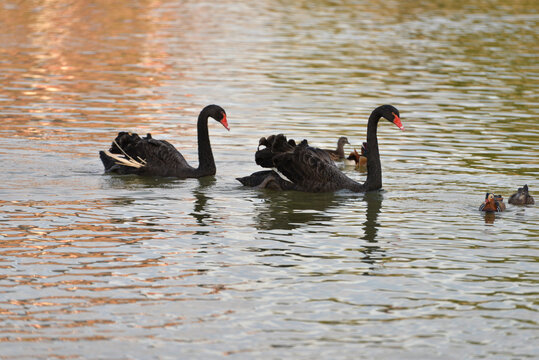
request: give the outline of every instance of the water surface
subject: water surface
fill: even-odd
[[[509,207],[505,213],[485,215],[476,210],[489,190],[507,197],[526,182],[539,201],[538,69],[537,55],[539,7],[528,1],[498,1],[468,5],[459,1],[391,1],[378,4],[362,1],[261,2],[147,1],[119,4],[106,2],[5,2],[0,9],[0,118],[0,315],[1,358],[220,358],[358,358],[500,359],[537,357],[538,327],[537,305],[539,212],[536,206]],[[343,134],[358,148],[365,137],[367,119],[373,108],[387,102],[399,108],[406,132],[384,121],[378,129],[385,190],[368,194],[273,192],[242,188],[234,179],[258,170],[253,158],[259,137],[278,132],[330,149]],[[176,145],[190,162],[196,164],[196,116],[209,103],[219,104],[227,110],[231,133],[211,121],[210,134],[218,171],[215,177],[181,180],[104,175],[97,151],[108,148],[117,130],[149,132]],[[343,167],[349,176],[363,182],[366,173]]]

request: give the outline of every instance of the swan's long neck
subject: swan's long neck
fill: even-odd
[[[197,127],[198,149],[199,161],[199,165],[196,171],[198,175],[202,176],[213,175],[216,173],[216,169],[213,155],[210,142],[208,128],[208,114],[203,110],[198,117]]]
[[[367,138],[367,172],[368,170],[367,178],[364,184],[366,191],[377,190],[382,187],[382,173],[377,135],[377,128],[380,117],[381,119],[381,114],[376,110],[371,113],[368,121]]]

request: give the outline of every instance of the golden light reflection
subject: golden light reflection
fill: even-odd
[[[204,275],[207,271],[199,269],[185,269],[172,273],[167,269],[175,264],[166,258],[145,255],[132,246],[142,242],[150,243],[162,237],[155,227],[131,218],[126,220],[97,216],[99,212],[114,204],[120,205],[117,199],[99,200],[51,201],[0,201],[3,218],[8,221],[2,229],[0,247],[0,257],[7,272],[0,276],[0,294],[9,289],[26,287],[27,299],[0,299],[0,312],[3,316],[0,326],[14,335],[18,333],[6,325],[6,321],[24,322],[29,326],[20,332],[20,337],[11,336],[0,339],[5,342],[34,341],[34,332],[50,327],[59,328],[72,328],[111,325],[114,321],[103,319],[81,320],[56,320],[57,314],[73,314],[102,305],[121,305],[141,303],[149,304],[161,301],[185,301],[195,296],[215,296],[225,289],[221,284],[204,286],[193,283],[182,284],[178,292],[178,283],[197,276]],[[33,290],[48,289],[64,294],[33,297]],[[22,262],[27,269],[42,269],[36,274],[15,271]],[[152,270],[146,275],[139,275],[142,270],[164,268],[163,276],[147,276],[161,271]],[[193,232],[178,231],[178,236],[192,236]],[[196,254],[192,249],[174,253]],[[71,341],[88,339],[75,336]],[[40,212],[35,210],[45,208],[49,210]],[[172,290],[171,284],[175,284],[176,291]],[[65,219],[60,223],[54,220]]]
[[[56,126],[65,127],[75,121],[79,127],[102,127],[102,122],[95,119],[106,113],[114,113],[112,121],[116,123],[123,121],[141,123],[145,118],[136,117],[142,110],[151,113],[164,111],[159,108],[164,105],[162,96],[146,89],[157,87],[173,73],[175,77],[181,75],[172,71],[171,64],[166,61],[170,56],[160,43],[156,34],[168,20],[169,13],[156,11],[161,5],[161,1],[142,1],[143,12],[127,3],[115,4],[100,0],[91,4],[79,0],[68,5],[52,1],[42,1],[37,12],[33,2],[19,2],[14,9],[0,12],[0,16],[5,30],[12,30],[13,43],[26,44],[29,50],[25,51],[15,46],[7,46],[0,50],[0,54],[11,61],[0,62],[0,70],[5,76],[0,94],[9,99],[3,112],[2,123],[10,127],[1,129],[22,138],[54,138],[59,141],[66,140],[72,135],[49,129],[50,119],[55,117],[54,122]]]
[[[147,132],[185,135],[191,142],[181,146],[196,148],[194,116],[173,130],[159,122],[175,112],[188,113],[206,96],[204,87],[221,75],[232,90],[227,94],[241,108],[244,95],[261,84],[284,97],[306,90],[303,82],[319,82],[320,87],[332,86],[372,100],[371,88],[355,84],[370,79],[375,86],[393,76],[395,90],[380,95],[423,104],[419,109],[443,107],[445,101],[455,103],[454,98],[439,102],[424,98],[436,93],[474,95],[476,82],[490,80],[481,74],[463,79],[454,79],[466,73],[466,61],[452,67],[442,61],[457,53],[471,59],[472,71],[483,70],[482,62],[502,53],[488,43],[510,46],[516,37],[535,39],[534,27],[525,25],[518,33],[490,31],[491,41],[469,32],[444,33],[444,23],[433,32],[423,15],[455,25],[463,14],[461,0],[364,2],[299,1],[259,3],[270,12],[255,42],[240,44],[233,35],[249,31],[225,18],[250,20],[252,8],[238,3],[237,14],[215,13],[211,3],[179,2],[172,6],[167,0],[141,0],[134,2],[37,0],[6,3],[0,11],[2,28],[0,110],[0,138],[8,139],[0,152],[21,162],[39,152],[52,161],[40,175],[53,171],[55,159],[87,157],[90,151],[98,164],[96,144],[111,143],[110,129],[140,129]],[[223,309],[191,317],[190,305],[217,300],[236,290],[233,285],[218,283],[219,277],[210,278],[214,269],[223,270],[229,264],[207,260],[194,225],[187,229],[162,229],[145,216],[123,215],[130,202],[125,199],[82,200],[0,201],[0,270],[0,328],[4,334],[0,342],[76,342],[110,340],[127,313],[135,318],[127,327],[150,329],[180,326],[188,322],[206,322],[235,312]],[[312,212],[287,213],[293,206],[275,207],[277,200],[255,206],[254,224],[261,229],[289,229],[292,235],[300,223],[329,223],[339,199],[325,198],[315,205],[310,198],[305,207]],[[383,52],[363,54],[364,49],[380,50],[379,38],[356,39],[356,34],[380,34],[401,22],[408,38],[388,51],[402,62],[383,61]],[[516,88],[515,92],[500,93],[526,110],[534,94],[533,76],[506,77],[502,85]],[[496,0],[469,4],[471,11],[483,16],[482,6],[502,15],[514,12],[534,13],[535,2]],[[537,139],[509,114],[492,125],[508,122],[502,130],[490,125],[489,130],[517,143],[525,141],[532,143]],[[222,207],[217,215],[209,217],[204,210],[206,190],[202,189],[199,195],[185,200],[194,201],[197,224],[230,224],[235,218]],[[189,308],[183,315],[136,322],[139,314],[165,312],[182,302],[178,307]],[[534,57],[511,57],[508,68],[519,74],[535,65]],[[282,106],[279,95],[253,92],[265,106]],[[371,244],[363,259],[368,265],[381,256],[381,250]],[[442,134],[484,132],[484,127],[474,129],[448,126]],[[220,72],[223,62],[212,61],[216,53],[228,62],[250,60]],[[26,187],[38,186],[45,180],[32,176],[32,169],[26,171]],[[317,9],[343,12],[322,23]],[[432,82],[431,91],[413,90],[417,79]],[[243,59],[237,49],[259,46],[258,39],[267,41]],[[309,76],[316,71],[323,74],[326,65],[344,76]],[[297,129],[312,129],[312,119],[298,119]],[[94,328],[95,337],[69,331],[83,327]],[[45,178],[49,186],[59,183],[58,193],[66,188],[64,180]],[[220,19],[216,25],[198,19],[211,13]],[[426,76],[433,59],[439,61],[433,77]],[[365,241],[378,234],[365,223]],[[387,256],[387,262],[401,263],[408,258]],[[314,42],[319,34],[328,35],[325,45]],[[184,83],[204,86],[200,90],[176,85]],[[516,160],[528,164],[538,163],[535,157]],[[103,215],[113,207],[117,207],[115,218]],[[343,25],[364,27],[357,33]],[[118,188],[129,188],[129,181],[122,181]],[[170,249],[163,239],[176,241]],[[243,81],[244,75],[254,82],[250,86]],[[395,275],[385,272],[378,276],[406,276],[410,274]],[[341,41],[344,47],[334,48],[334,41]],[[347,86],[334,85],[341,77]],[[467,304],[472,308],[481,306],[479,302]],[[65,177],[72,175],[73,168],[67,169]],[[526,45],[517,51],[531,51]],[[459,107],[454,113],[469,111]],[[407,308],[387,307],[393,311]],[[305,96],[307,102],[317,98]],[[482,152],[480,160],[489,157]]]

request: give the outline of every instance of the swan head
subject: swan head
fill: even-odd
[[[394,106],[390,105],[383,105],[378,108],[377,109],[381,115],[382,117],[396,125],[399,129],[404,130],[404,126],[402,124],[399,111]]]
[[[222,124],[228,131],[230,131],[225,110],[221,107],[217,105],[207,105],[202,111],[202,113],[206,113],[208,118],[209,117],[210,117],[214,119],[218,122]]]
[[[220,114],[222,115],[221,120],[216,120],[219,122],[229,131],[230,131],[230,129],[227,120],[226,114],[224,111]]]

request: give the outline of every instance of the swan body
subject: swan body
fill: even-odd
[[[508,203],[515,205],[528,205],[533,204],[535,203],[534,199],[529,193],[527,184],[522,187],[523,188],[518,188],[517,192],[512,195],[509,199]]]
[[[377,127],[379,119],[383,117],[396,125],[401,129],[404,129],[401,122],[399,112],[396,108],[390,105],[384,105],[375,109],[369,117],[367,134],[368,170],[367,179],[363,185],[346,176],[333,162],[327,151],[309,146],[307,140],[303,140],[299,145],[293,139],[288,139],[283,134],[273,135],[267,138],[261,138],[259,142],[259,148],[255,155],[255,160],[258,165],[268,168],[275,168],[288,179],[283,179],[276,171],[272,170],[256,172],[249,176],[237,178],[243,185],[253,187],[280,190],[295,190],[309,192],[330,192],[343,189],[347,189],[356,192],[363,192],[380,189],[382,185],[382,176],[377,137]],[[260,150],[261,145],[266,147]]]
[[[197,178],[216,174],[216,169],[208,133],[208,118],[211,117],[220,123],[229,131],[225,110],[217,105],[208,105],[199,114],[197,126],[199,164],[197,168],[190,166],[181,153],[168,141],[152,139],[151,133],[142,138],[135,133],[119,132],[108,151],[100,151],[100,157],[107,173],[130,174],[185,178]]]

